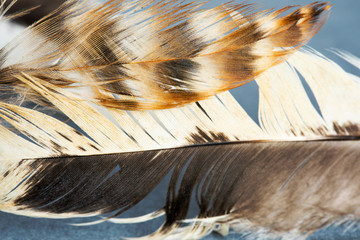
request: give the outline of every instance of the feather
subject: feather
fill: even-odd
[[[98,222],[135,223],[154,219],[165,214],[166,219],[161,227],[146,239],[164,238],[187,239],[201,238],[214,231],[227,235],[229,228],[237,230],[245,228],[255,232],[260,229],[277,236],[291,233],[299,239],[328,224],[349,219],[359,220],[358,155],[360,133],[359,120],[359,85],[355,77],[347,73],[336,64],[313,50],[299,49],[321,28],[329,13],[330,5],[326,3],[315,3],[299,8],[285,17],[286,8],[273,12],[269,11],[255,12],[254,6],[228,3],[205,11],[197,1],[187,4],[176,1],[108,0],[103,2],[70,0],[52,13],[38,21],[0,51],[0,211],[35,217],[60,218],[106,216]],[[259,88],[259,124],[254,122],[228,91],[254,79]],[[116,217],[134,207],[154,190],[164,179],[169,181],[162,207],[141,217],[121,219]],[[305,91],[300,76],[309,85],[317,101],[321,114],[314,108]],[[187,218],[192,201],[198,206],[198,216]],[[338,52],[347,60],[355,65],[359,62],[350,54]]]
[[[36,24],[17,42],[12,43],[2,51],[1,58],[5,60],[1,65],[3,69],[0,75],[13,76],[11,80],[5,76],[3,81],[16,86],[23,91],[27,91],[26,84],[15,76],[25,74],[47,82],[52,91],[66,87],[81,88],[86,87],[89,91],[88,98],[103,106],[126,110],[148,110],[169,108],[205,99],[216,94],[246,83],[272,66],[284,61],[287,56],[306,43],[322,26],[328,15],[329,5],[322,3],[311,4],[297,10],[285,17],[278,16],[289,8],[270,13],[252,11],[252,5],[234,4],[224,4],[210,10],[199,10],[201,3],[179,4],[177,0],[157,3],[153,1],[109,1],[103,4],[97,4],[91,1],[69,1],[58,10]],[[29,95],[39,98],[39,94],[33,91]],[[9,50],[16,47],[22,54]],[[34,55],[33,50],[44,54]],[[26,46],[22,47],[20,42],[25,42]],[[140,11],[137,6],[144,6]],[[54,39],[50,44],[48,39]]]
[[[39,20],[57,8],[66,1],[62,0],[54,0],[50,2],[42,0],[13,0],[11,1],[3,0],[3,9],[7,9],[6,14],[11,15],[15,14],[14,19],[18,22],[24,25],[29,25]],[[26,14],[30,12],[32,14]]]

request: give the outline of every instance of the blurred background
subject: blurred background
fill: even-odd
[[[153,232],[160,226],[164,219],[160,218],[154,221],[133,225],[122,225],[110,223],[104,223],[92,226],[82,227],[70,226],[71,223],[89,222],[100,219],[98,217],[87,219],[66,219],[62,220],[46,219],[37,219],[14,215],[0,212],[0,240],[21,239],[65,239],[69,240],[82,239],[88,239],[92,240],[103,239],[118,239],[122,237],[131,237],[142,236]],[[360,71],[344,61],[328,50],[333,48],[345,50],[359,57],[360,57],[360,45],[359,43],[360,31],[358,24],[360,23],[360,0],[332,0],[333,8],[329,19],[321,31],[310,41],[308,45],[322,53],[338,63],[347,71],[360,76]],[[50,1],[42,0],[18,0],[11,10],[14,12],[41,4],[43,6],[30,14],[19,19],[20,25],[5,26],[0,23],[0,45],[4,44],[8,41],[15,35],[21,32],[24,26],[31,23],[56,7],[63,0],[54,0]],[[330,226],[320,230],[308,238],[309,240],[324,239],[360,239],[360,227],[355,223],[349,223],[337,226]],[[119,217],[132,217],[141,215],[152,211],[163,206],[166,195],[165,190],[167,185],[166,180],[150,194],[151,195],[133,209]],[[255,83],[251,83],[232,91],[238,100],[253,119],[257,121],[257,111],[258,97],[257,88]],[[261,2],[257,2],[262,9],[269,8],[273,8],[277,9],[289,5],[305,5],[313,1],[308,0],[264,0]],[[253,239],[246,232],[238,234],[230,233],[230,235],[224,238],[215,234],[210,235],[206,239],[210,240],[213,239]],[[190,216],[196,216],[196,207],[191,211]],[[218,4],[223,1],[214,1],[206,6]],[[256,1],[247,0],[246,3],[256,3]]]

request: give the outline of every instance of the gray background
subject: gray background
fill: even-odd
[[[63,220],[43,219],[37,219],[14,215],[0,212],[0,240],[5,239],[91,239],[118,239],[123,236],[131,237],[144,235],[152,232],[160,226],[163,220],[162,218],[155,221],[133,225],[121,225],[109,223],[104,223],[93,226],[85,227],[75,227],[68,224],[73,223],[77,223],[85,221],[97,220],[99,218],[83,219],[67,219]],[[330,2],[333,4],[332,13],[329,20],[321,31],[309,44],[312,47],[330,57],[342,65],[346,70],[355,74],[360,75],[360,71],[341,60],[326,50],[333,47],[346,50],[360,57],[359,41],[360,35],[358,24],[360,21],[360,0],[334,0]],[[308,239],[360,239],[360,230],[354,226],[345,225],[341,226],[333,226],[319,231]],[[161,207],[165,199],[166,182],[163,182],[146,200],[130,211],[121,217],[136,216],[150,212],[157,207]],[[256,88],[251,84],[235,91],[236,96],[244,107],[255,120],[257,117],[257,97]],[[304,5],[312,1],[286,0],[265,0],[259,4],[265,8],[278,8],[282,6],[299,4]],[[250,238],[244,234],[236,235],[232,233],[224,239],[248,239]],[[214,234],[205,239],[222,239],[224,238]],[[197,213],[194,210],[192,214]]]

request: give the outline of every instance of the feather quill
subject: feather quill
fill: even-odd
[[[274,11],[255,12],[252,5],[229,3],[207,10],[200,8],[201,3],[194,2],[187,4],[176,1],[109,0],[103,2],[70,0],[52,13],[38,21],[0,51],[0,142],[0,211],[36,217],[63,218],[111,214],[101,221],[126,222],[132,223],[150,220],[165,214],[165,223],[146,239],[170,238],[189,239],[200,238],[214,231],[225,234],[231,229],[248,228],[254,231],[260,228],[274,234],[294,233],[298,237],[303,237],[328,224],[350,218],[359,219],[358,161],[359,117],[359,84],[336,64],[313,50],[298,50],[322,27],[329,13],[330,5],[326,3],[315,3],[299,8],[288,15],[283,14],[291,8]],[[142,201],[167,175],[170,175],[166,198],[161,209],[135,219],[120,219],[114,218]],[[254,79],[259,87],[259,125],[253,121],[227,90],[242,85]],[[321,116],[309,100],[299,76],[303,77],[312,90],[321,111]],[[199,210],[196,218],[186,219],[190,204],[194,198]],[[345,58],[356,65],[351,55],[345,54]]]

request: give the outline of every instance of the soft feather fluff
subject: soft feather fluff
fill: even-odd
[[[231,229],[248,228],[253,231],[261,228],[272,234],[280,236],[290,233],[299,238],[333,222],[359,218],[358,158],[359,118],[359,84],[336,64],[312,50],[298,50],[320,29],[327,17],[330,6],[325,3],[316,3],[301,7],[286,15],[290,8],[274,11],[255,12],[252,5],[229,3],[204,11],[198,2],[187,4],[176,1],[107,0],[103,2],[70,0],[48,16],[31,26],[18,38],[0,50],[0,142],[0,210],[26,216],[57,218],[81,217],[108,214],[105,220],[122,223],[147,221],[165,214],[166,220],[160,229],[146,238],[164,238],[187,239],[201,238],[215,230],[225,235]],[[142,217],[131,219],[114,218],[141,202],[167,175],[170,175],[164,207]],[[252,120],[227,90],[244,84],[255,79],[259,87],[259,125]],[[315,109],[308,98],[299,76],[303,77],[312,90],[321,111],[321,116]],[[192,200],[197,203],[199,210],[197,218],[187,219],[187,213]],[[338,53],[355,65],[357,61],[348,53]]]

